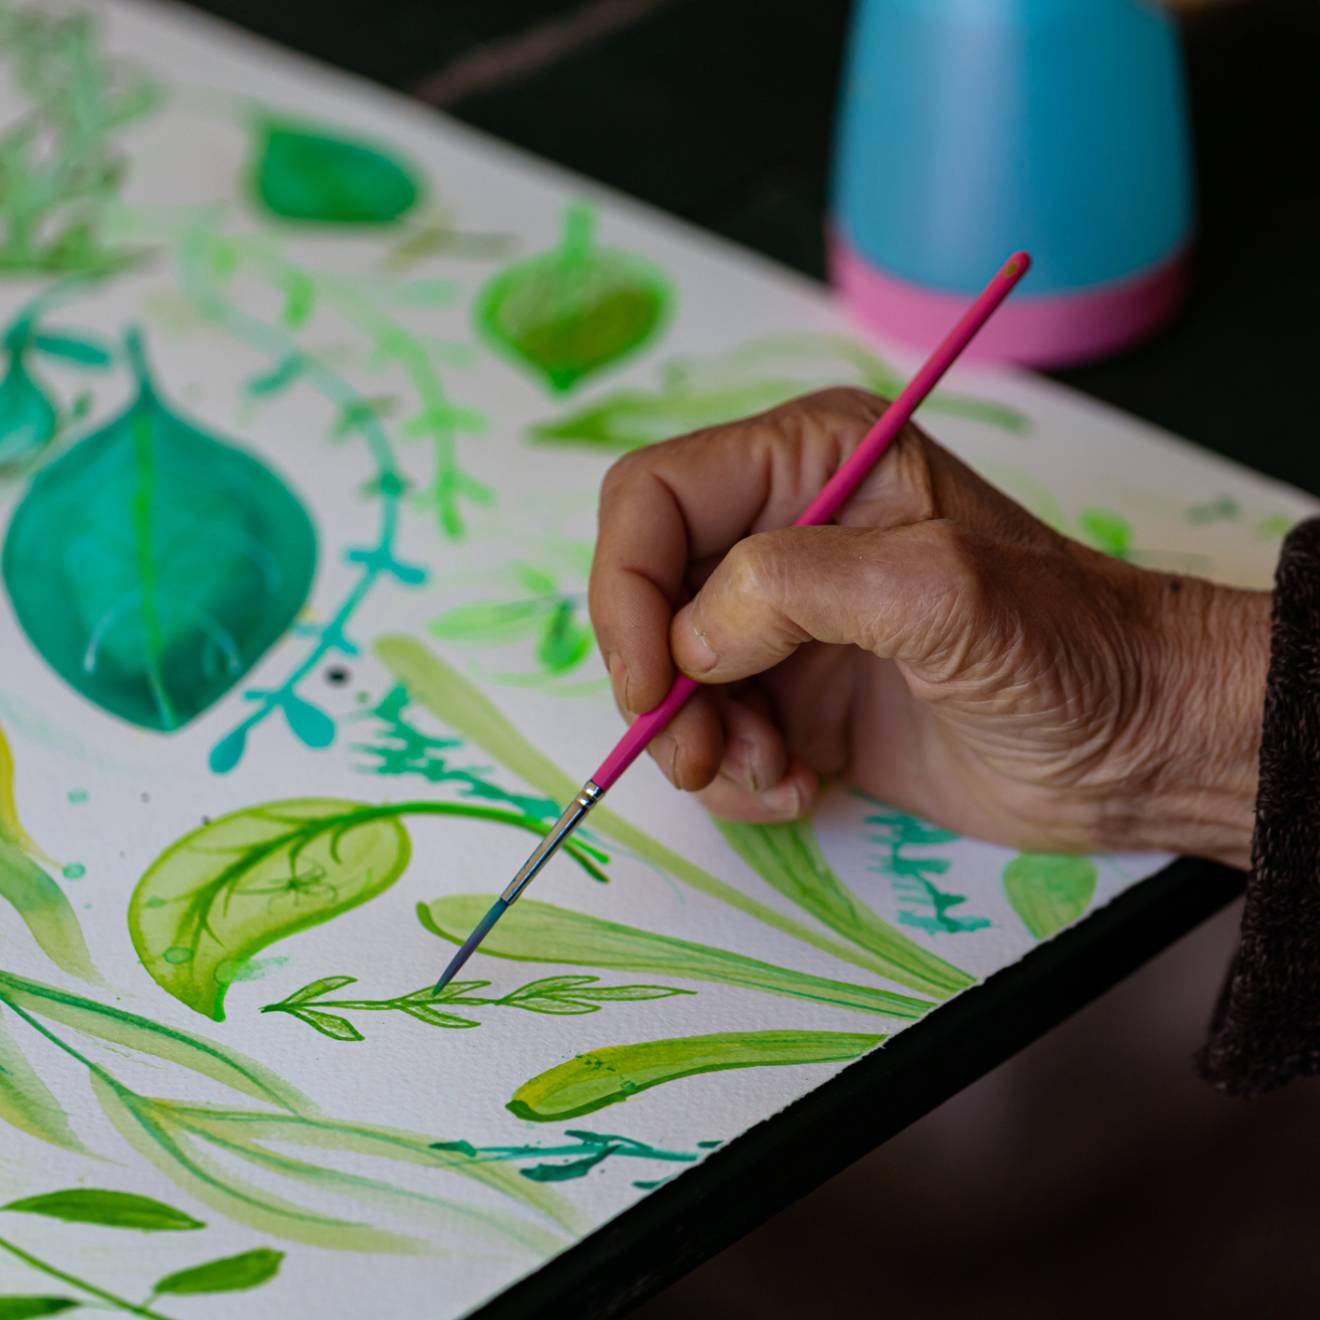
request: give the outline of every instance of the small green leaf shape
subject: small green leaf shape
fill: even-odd
[[[0,1210],[33,1214],[65,1221],[149,1232],[198,1230],[206,1226],[188,1214],[148,1197],[110,1190],[76,1188],[24,1198],[4,1205]]]
[[[268,1282],[277,1275],[285,1253],[267,1248],[261,1248],[230,1257],[220,1259],[168,1275],[155,1284],[154,1292],[163,1295],[191,1295],[238,1291],[254,1288]]]
[[[338,226],[380,226],[395,223],[415,207],[424,192],[424,184],[411,166],[380,145],[313,125],[286,119],[265,118],[256,122],[255,161],[251,174],[252,193],[261,207],[282,220]]]
[[[290,626],[310,591],[316,560],[316,535],[306,511],[285,484],[259,460],[191,424],[165,404],[150,380],[137,336],[129,336],[129,351],[138,375],[138,395],[127,409],[38,472],[8,527],[0,567],[18,619],[34,648],[69,685],[102,709],[139,726],[168,733],[183,726],[225,694]]]
[[[41,1140],[71,1151],[85,1153],[85,1149],[74,1134],[63,1107],[31,1066],[11,1036],[6,1021],[0,1018],[0,1121]]]
[[[506,1107],[519,1119],[550,1123],[575,1117],[624,1101],[650,1088],[694,1075],[737,1068],[852,1061],[884,1041],[886,1036],[830,1032],[789,1030],[715,1034],[600,1048],[578,1056],[532,1078],[520,1086]]]
[[[1009,901],[1032,935],[1038,940],[1047,939],[1082,916],[1093,899],[1097,878],[1096,864],[1086,856],[1023,853],[1010,861],[1003,872],[1003,885]]]
[[[59,428],[58,412],[54,403],[28,370],[21,354],[14,350],[0,383],[0,470],[38,454],[52,442]]]
[[[670,284],[658,267],[634,253],[595,244],[596,215],[592,208],[579,204],[567,208],[562,240],[556,248],[512,264],[493,277],[478,294],[473,313],[477,331],[494,350],[520,366],[558,396],[645,347],[660,332],[672,299]]]
[[[851,984],[785,968],[722,949],[635,928],[525,898],[506,912],[480,946],[483,954],[523,961],[564,963],[635,972],[654,972],[680,979],[705,981],[812,1001],[907,1020],[919,1018],[932,1007],[932,1002],[871,986]],[[448,896],[418,907],[418,918],[426,930],[460,945],[489,906],[488,896]]]
[[[71,1299],[52,1296],[36,1296],[0,1295],[0,1320],[35,1320],[39,1317],[55,1315],[77,1308],[81,1303]]]
[[[163,989],[198,1012],[219,1021],[224,1019],[224,999],[234,969],[274,942],[342,914],[388,889],[406,869],[411,849],[406,829],[390,810],[338,799],[299,799],[246,808],[207,823],[170,846],[144,873],[130,900],[128,920],[133,943],[145,968]]]
[[[74,910],[58,883],[54,880],[0,830],[0,898],[12,906],[37,943],[54,964],[70,974],[88,982],[96,982],[100,979],[93,964]]]

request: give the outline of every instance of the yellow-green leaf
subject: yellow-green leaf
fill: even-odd
[[[261,1248],[173,1273],[160,1280],[153,1291],[160,1294],[191,1295],[238,1291],[257,1287],[275,1277],[284,1258],[284,1253],[266,1248]]]
[[[1081,917],[1093,899],[1097,878],[1095,862],[1084,856],[1023,853],[1009,862],[1003,873],[1004,890],[1011,904],[1036,940],[1046,939]]]
[[[519,1087],[506,1107],[520,1119],[541,1122],[566,1120],[615,1104],[660,1084],[703,1073],[738,1068],[852,1061],[884,1041],[886,1036],[830,1032],[785,1030],[706,1035],[600,1048],[578,1056],[528,1080]]]
[[[165,990],[198,1012],[223,1021],[225,990],[245,961],[275,942],[341,914],[387,890],[406,868],[410,852],[408,834],[395,815],[370,806],[337,799],[300,799],[253,806],[213,820],[166,849],[142,876],[129,903],[129,928],[137,953],[148,972]]]
[[[0,1207],[3,1211],[27,1213],[66,1221],[151,1232],[164,1231],[188,1231],[204,1228],[204,1224],[186,1213],[148,1197],[110,1190],[75,1188],[21,1199]]]

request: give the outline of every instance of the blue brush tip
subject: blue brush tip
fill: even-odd
[[[467,961],[498,920],[509,907],[509,903],[501,898],[495,902],[457,951],[436,984],[433,990],[433,997],[438,996]]]

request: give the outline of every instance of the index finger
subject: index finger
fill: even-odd
[[[724,552],[752,531],[789,524],[816,494],[883,409],[883,401],[854,391],[836,391],[793,402],[748,420],[684,436],[629,455],[611,469],[602,488],[596,545],[589,590],[591,616],[620,706],[632,714],[649,710],[662,700],[675,675],[669,647],[670,620],[682,602],[688,565]]]

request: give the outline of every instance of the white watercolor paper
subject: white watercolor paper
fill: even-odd
[[[41,1296],[159,1316],[462,1315],[833,1075],[872,1038],[895,1034],[934,1002],[1020,958],[1059,922],[1102,905],[1164,863],[1148,856],[1079,861],[1052,914],[1012,902],[1012,853],[933,830],[842,791],[828,798],[811,829],[771,841],[756,868],[645,762],[628,774],[578,856],[561,858],[525,902],[523,961],[480,953],[465,972],[468,1003],[417,999],[453,951],[418,919],[419,904],[457,925],[455,895],[494,895],[544,826],[560,781],[580,781],[620,732],[582,605],[598,481],[620,449],[826,384],[901,381],[912,360],[866,337],[818,286],[389,95],[173,8],[112,2],[90,5],[91,25],[5,3],[0,118],[9,136],[0,293],[0,529],[7,537],[0,640],[0,1297]],[[1267,585],[1282,532],[1316,502],[1052,385],[1017,372],[958,368],[922,418],[944,443],[1064,531],[1138,560],[1247,585]],[[513,292],[540,307],[479,312],[503,271],[562,247],[601,286],[581,310],[542,265]],[[592,1051],[714,1035],[723,1041],[607,1056],[558,1089],[544,1075]],[[851,895],[878,920],[868,942],[820,919],[830,895]],[[236,593],[279,625],[274,642],[232,633]],[[904,980],[882,972],[896,949],[927,969]],[[300,558],[301,507],[315,535],[315,568]],[[563,314],[559,342],[537,328]]]

